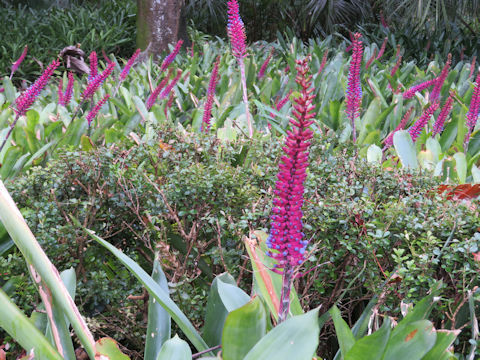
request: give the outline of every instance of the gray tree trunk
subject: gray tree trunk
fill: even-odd
[[[184,4],[184,0],[137,0],[137,46],[144,51],[148,48],[148,53],[158,57],[163,51],[168,51],[168,44],[175,43],[180,38],[186,37],[186,22],[182,15],[182,9]]]

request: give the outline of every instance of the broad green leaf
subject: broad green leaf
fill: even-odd
[[[480,169],[474,164],[473,163],[471,171],[474,184],[475,183],[480,183]]]
[[[171,337],[171,318],[167,311],[158,303],[154,297],[150,296],[148,306],[148,319],[146,336],[144,356],[145,359],[155,359],[164,343]],[[159,259],[156,257],[154,261],[152,273],[152,278],[165,292],[167,294],[169,293],[168,282],[160,264]]]
[[[119,259],[145,287],[150,294],[152,296],[161,304],[196,348],[199,352],[208,349],[208,346],[200,336],[195,328],[188,319],[181,311],[177,305],[170,299],[169,294],[164,291],[137,263],[127,256],[120,250],[96,235],[90,230],[84,228],[84,231]],[[80,225],[76,219],[72,218],[79,227]]]
[[[243,306],[229,313],[226,320],[223,328],[222,341],[222,356],[224,360],[242,360],[255,344],[265,335],[267,326],[267,314],[260,298],[256,295],[252,300]]]
[[[345,360],[381,360],[389,338],[391,330],[390,323],[386,318],[383,325],[379,330],[368,336],[363,337],[356,341],[352,348],[348,351],[345,357]]]
[[[103,355],[109,360],[131,360],[128,356],[121,352],[116,341],[111,338],[100,338],[95,344],[96,351],[99,355]],[[102,356],[97,358],[102,359]]]
[[[426,149],[430,151],[433,155],[433,160],[435,164],[440,160],[440,156],[442,152],[440,144],[436,139],[429,137],[426,142]]]
[[[0,290],[0,302],[2,305],[0,311],[0,327],[16,340],[28,353],[31,349],[35,349],[35,357],[39,359],[50,360],[62,360],[63,358],[44,336],[32,323],[4,292],[3,290]]]
[[[78,310],[74,302],[63,283],[57,270],[46,255],[36,240],[26,223],[23,217],[13,201],[3,183],[0,180],[0,219],[13,240],[25,258],[27,262],[33,266],[50,291],[54,300],[56,301],[70,321],[80,341],[85,348],[88,354],[93,358],[95,353],[94,346],[94,340],[84,320],[80,315]]]
[[[450,359],[451,353],[447,350],[453,343],[459,334],[460,334],[460,330],[437,330],[436,332],[437,338],[434,346],[421,360],[443,360]]]
[[[317,308],[305,314],[289,318],[285,321],[278,325],[260,340],[249,352],[244,359],[245,360],[273,359],[278,360],[311,360],[315,354],[318,344],[320,327],[319,324],[318,313],[319,309]]]
[[[148,117],[148,111],[146,107],[144,102],[136,95],[135,94],[132,98],[133,102],[134,103],[136,108],[139,112],[142,115],[140,116],[144,119],[147,119]]]
[[[338,308],[334,305],[329,311],[331,315],[332,319],[334,323],[336,334],[340,348],[342,358],[345,358],[345,356],[353,346],[356,340],[348,324],[344,321]]]
[[[178,337],[176,334],[173,338],[165,342],[162,347],[156,359],[157,360],[192,360],[192,353],[188,343]]]
[[[404,168],[417,169],[418,165],[415,146],[410,136],[409,132],[404,130],[399,131],[395,132],[393,139],[394,146]]]
[[[207,306],[205,319],[205,323],[202,334],[205,341],[211,347],[219,345],[221,342],[223,327],[226,317],[227,319],[228,312],[220,296],[218,288],[220,282],[224,284],[236,285],[235,281],[231,275],[227,273],[224,273],[217,276],[213,281],[210,290],[207,302]]]
[[[401,329],[395,328],[391,335],[383,357],[384,360],[396,359],[394,360],[420,360],[432,349],[436,341],[436,333],[432,323],[427,320],[421,320],[410,323]]]
[[[229,284],[224,282],[220,280],[218,283],[218,292],[223,303],[227,311],[230,312],[236,309],[245,305],[250,300],[250,296],[249,296],[241,289],[236,285]]]
[[[453,155],[453,156],[455,160],[455,167],[458,178],[461,184],[465,183],[466,179],[467,171],[467,164],[465,154],[459,152]]]
[[[4,77],[3,82],[3,86],[5,90],[5,95],[9,103],[12,104],[15,102],[15,89],[11,81],[8,77]]]
[[[370,103],[365,113],[360,122],[359,130],[359,134],[357,138],[357,143],[362,144],[369,131],[374,130],[373,125],[378,117],[380,116],[381,112],[381,103],[379,98],[375,97]]]
[[[374,144],[373,144],[369,146],[367,153],[367,161],[370,163],[374,163],[381,164],[382,160],[383,153],[381,149],[381,148]]]

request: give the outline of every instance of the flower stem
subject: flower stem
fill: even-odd
[[[251,115],[249,111],[246,80],[245,69],[245,65],[243,59],[244,58],[238,58],[239,65],[241,73],[241,79],[243,91],[243,100],[245,105],[247,122],[249,137],[250,138],[254,137],[253,136],[253,128],[251,119]]]
[[[11,123],[10,128],[0,147],[0,152],[2,151],[5,145],[13,130],[20,116],[21,115],[17,113],[17,114],[13,122]]]
[[[282,286],[280,302],[280,306],[278,320],[278,324],[286,320],[289,312],[290,306],[290,296],[293,279],[293,268],[290,264],[286,264],[284,269],[282,277]]]

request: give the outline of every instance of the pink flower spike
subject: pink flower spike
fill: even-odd
[[[120,82],[125,80],[131,68],[135,62],[135,61],[140,53],[141,49],[137,49],[130,59],[128,61],[121,73],[119,77],[119,80]]]
[[[115,63],[111,62],[107,67],[102,73],[91,79],[82,95],[82,102],[83,102],[92,98],[94,94],[100,86],[105,80],[112,72],[114,67],[115,67]]]
[[[447,61],[440,74],[438,77],[434,87],[431,94],[430,101],[435,101],[439,98],[442,87],[449,72],[449,69],[451,64],[451,60],[452,56],[449,52],[447,59]]]
[[[89,80],[93,79],[94,77],[98,75],[98,62],[97,55],[95,51],[92,51],[89,56],[90,68]]]
[[[352,60],[351,58],[346,96],[346,110],[347,116],[350,120],[352,127],[353,141],[356,142],[356,134],[355,119],[359,116],[362,97],[362,91],[360,79],[360,72],[363,55],[363,51],[362,42],[358,39],[362,36],[359,32],[354,34]]]
[[[99,111],[103,106],[106,102],[110,96],[108,93],[104,98],[99,101],[94,107],[87,115],[86,118],[88,123],[88,127],[90,127],[90,125],[93,120],[97,115]]]
[[[437,79],[433,79],[421,83],[412,87],[405,91],[402,95],[404,99],[408,99],[412,98],[415,94],[417,92],[419,92],[432,86],[437,82]]]
[[[177,72],[177,76],[172,80],[170,84],[167,85],[160,95],[160,99],[163,99],[167,97],[180,78],[182,74],[182,70],[178,69]]]
[[[446,101],[443,107],[441,108],[440,113],[433,127],[432,136],[435,136],[436,134],[440,134],[443,130],[445,122],[452,109],[454,97],[453,99],[454,92],[450,92],[450,96],[449,97]]]
[[[19,58],[12,64],[11,71],[10,79],[12,79],[13,74],[14,74],[21,64],[25,58],[28,50],[28,45],[25,45],[25,46]]]
[[[391,132],[384,142],[384,147],[383,151],[384,151],[393,145],[393,137],[396,132],[400,130],[403,130],[407,124],[414,109],[414,107],[411,107],[405,114],[402,119],[398,126],[397,126],[393,132]]]
[[[169,78],[168,74],[157,87],[153,90],[151,94],[147,100],[146,105],[147,109],[150,110],[156,101],[158,96],[160,92],[165,86],[167,83],[169,79]]]
[[[175,58],[178,54],[180,50],[183,43],[183,40],[179,39],[174,49],[170,54],[166,56],[162,63],[160,70],[161,72],[165,71],[168,67],[174,60]]]
[[[418,137],[423,130],[426,125],[431,117],[438,108],[440,103],[436,102],[426,108],[420,117],[415,123],[409,130],[409,132],[413,141],[414,143]]]
[[[57,67],[61,64],[55,59],[45,70],[41,76],[25,91],[16,99],[16,111],[17,115],[25,115],[26,112],[34,102],[39,95],[42,90],[46,85]]]
[[[207,92],[207,99],[205,103],[201,131],[208,132],[210,128],[210,123],[212,106],[215,93],[216,86],[218,81],[218,69],[220,61],[220,56],[218,56],[214,65]]]
[[[470,68],[470,73],[468,78],[471,78],[474,72],[475,68],[476,60],[476,56],[473,56]]]
[[[329,49],[327,48],[324,52],[323,54],[321,63],[317,74],[320,75],[323,71],[326,65],[326,61],[327,63]]]
[[[262,65],[258,74],[258,79],[260,79],[264,77],[265,76],[265,72],[270,61],[272,57],[274,52],[274,48],[272,47],[269,54],[266,59]]]
[[[376,58],[378,60],[382,57],[385,51],[387,42],[388,42],[388,37],[385,37],[378,54]]]
[[[389,27],[384,17],[383,11],[380,11],[380,17],[381,23],[384,28],[389,28]]]
[[[367,62],[365,68],[366,69],[368,69],[371,64],[376,58],[376,48],[375,48],[370,58]]]
[[[466,121],[466,125],[468,129],[467,133],[464,139],[464,151],[466,152],[468,148],[468,144],[470,139],[471,134],[473,131],[476,125],[480,111],[480,73],[478,71],[470,104],[469,109],[466,116],[467,120]]]
[[[228,8],[227,12],[228,14],[228,35],[230,39],[233,55],[238,59],[245,57],[246,53],[246,35],[245,31],[244,24],[240,16],[239,9],[239,5],[237,0],[231,0],[227,4]]]
[[[102,49],[102,54],[107,64],[109,64],[113,62],[107,55],[104,49]]]
[[[73,93],[74,77],[73,72],[69,72],[68,75],[68,81],[66,89],[63,97],[64,103],[63,105],[66,106],[69,104],[72,98]]]

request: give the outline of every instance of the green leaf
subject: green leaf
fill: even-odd
[[[351,330],[346,322],[344,321],[338,308],[334,305],[329,311],[331,315],[332,319],[334,323],[336,334],[339,344],[341,353],[343,359],[345,356],[353,346],[356,340]]]
[[[416,149],[408,131],[401,130],[396,132],[395,133],[393,139],[394,146],[397,153],[401,161],[403,167],[405,168],[418,169],[418,164],[416,154]]]
[[[382,160],[383,153],[381,149],[381,148],[374,144],[373,144],[369,146],[367,153],[367,161],[370,163],[374,163],[381,164]]]
[[[98,354],[106,356],[108,360],[131,360],[128,356],[121,352],[116,341],[111,338],[101,338],[96,342],[95,347]],[[97,357],[100,359],[102,357]]]
[[[317,308],[305,314],[289,318],[285,321],[277,326],[261,339],[249,352],[244,359],[245,360],[273,359],[278,360],[311,360],[315,353],[318,345],[320,325],[319,324],[318,313],[319,309]]]
[[[419,360],[432,349],[436,341],[436,333],[432,323],[427,320],[418,320],[420,321],[413,322],[399,329],[397,326],[392,333],[383,357],[384,360],[394,359],[397,360]]]
[[[434,346],[421,360],[437,360],[450,359],[451,353],[447,350],[453,343],[457,337],[460,333],[460,330],[437,330],[436,332],[437,336],[436,341]]]
[[[221,300],[225,307],[228,312],[230,312],[243,306],[250,300],[250,296],[249,296],[241,289],[234,285],[226,283],[220,280],[218,283],[218,292],[220,296]]]
[[[453,156],[455,160],[455,168],[459,181],[461,184],[465,183],[466,179],[467,171],[467,165],[466,158],[464,153],[457,152],[457,153],[453,155]]]
[[[471,171],[474,183],[480,183],[480,169],[474,164],[473,163]]]
[[[86,233],[108,250],[122,262],[145,287],[151,296],[153,296],[164,308],[192,343],[198,351],[202,351],[208,349],[207,345],[197,332],[195,328],[188,319],[181,311],[177,305],[171,300],[168,294],[134,261],[123,253],[123,252],[96,235],[90,230],[83,228]],[[72,217],[72,220],[79,226],[81,226],[78,221]]]
[[[155,359],[164,343],[171,337],[171,318],[167,311],[152,296],[149,298],[148,311],[148,319],[146,336],[145,349],[144,355],[145,359]],[[168,282],[157,257],[156,257],[154,261],[152,273],[152,278],[165,292],[167,294],[169,293]]]
[[[176,334],[173,338],[165,342],[160,351],[156,359],[157,360],[192,360],[192,353],[188,343],[178,337]]]
[[[35,357],[39,359],[52,360],[62,360],[63,358],[44,336],[30,321],[5,293],[3,290],[0,290],[0,302],[2,305],[0,311],[0,327],[6,331],[11,336],[28,352],[32,349],[34,349]]]
[[[267,314],[263,305],[259,297],[255,296],[252,300],[245,305],[229,313],[226,320],[223,328],[222,341],[222,356],[224,360],[242,360],[255,344],[265,335],[267,326]]]
[[[356,341],[352,348],[348,351],[345,357],[345,360],[381,360],[389,338],[391,330],[390,323],[387,317],[384,322],[382,326],[379,330],[368,336],[363,337]]]

